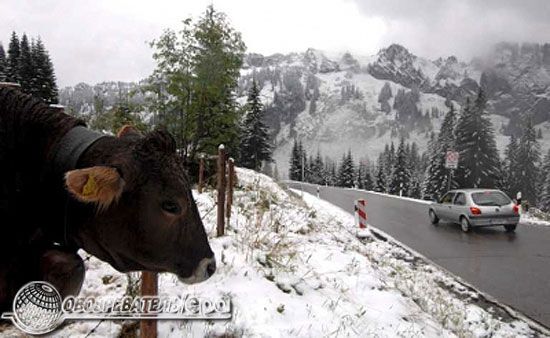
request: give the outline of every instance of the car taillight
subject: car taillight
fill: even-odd
[[[479,208],[475,207],[470,207],[470,211],[472,215],[479,215],[481,214],[481,210]]]
[[[515,214],[519,214],[519,206],[516,204],[513,205],[513,210]]]

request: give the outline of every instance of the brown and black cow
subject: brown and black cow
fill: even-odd
[[[65,295],[79,292],[84,274],[84,265],[76,252],[80,247],[123,272],[141,270],[175,273],[185,283],[203,282],[215,272],[216,264],[200,216],[193,198],[181,159],[177,153],[174,139],[167,131],[157,130],[143,136],[130,127],[123,128],[116,137],[102,135],[86,129],[82,122],[15,89],[0,86],[0,311],[8,309],[17,290],[25,283],[32,280],[49,280]]]

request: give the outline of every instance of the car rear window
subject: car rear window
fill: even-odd
[[[472,199],[475,204],[482,206],[500,206],[505,205],[511,203],[511,199],[501,192],[497,191],[486,191],[480,192],[472,193]]]

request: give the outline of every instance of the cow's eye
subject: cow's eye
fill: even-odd
[[[169,213],[174,214],[178,214],[181,212],[181,208],[179,204],[177,202],[173,201],[164,201],[161,206],[163,210]]]

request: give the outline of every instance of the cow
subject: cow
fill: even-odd
[[[9,308],[18,289],[27,282],[34,280],[50,281],[64,296],[79,293],[84,277],[84,265],[77,251],[81,248],[122,272],[139,271],[168,272],[175,274],[183,283],[197,283],[205,280],[214,274],[216,267],[215,258],[191,191],[185,168],[173,137],[162,128],[143,135],[130,126],[123,127],[116,136],[103,135],[87,129],[84,122],[17,89],[0,86],[0,312]]]

